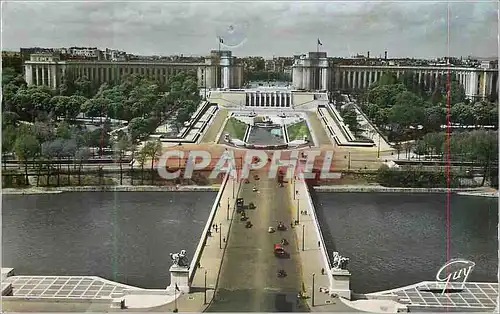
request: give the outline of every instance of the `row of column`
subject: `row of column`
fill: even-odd
[[[492,92],[493,84],[493,79],[494,73],[485,71],[481,73],[474,71],[454,71],[458,81],[463,86],[467,96],[472,97],[479,96],[486,97]],[[344,89],[365,89],[369,87],[374,83],[377,82],[385,71],[354,71],[346,70],[337,72],[337,77],[339,84],[337,84],[337,88]],[[447,74],[446,70],[439,71],[431,70],[423,70],[421,71],[415,71],[418,83],[424,83],[426,87],[437,84],[437,79],[439,75],[443,76]],[[394,71],[398,79],[404,72],[404,71]]]
[[[329,81],[330,73],[331,69],[326,67],[305,67],[297,66],[292,69],[292,76],[293,84],[294,88],[298,89],[311,90],[329,90]]]
[[[57,69],[55,65],[49,65],[51,64],[43,65],[44,64],[39,65],[27,65],[25,69],[25,79],[28,85],[46,86],[54,89],[58,87],[58,81]]]
[[[290,93],[275,93],[255,92],[253,93],[246,93],[246,106],[255,107],[292,107],[292,98]]]

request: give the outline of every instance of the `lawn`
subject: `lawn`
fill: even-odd
[[[287,126],[287,130],[289,141],[299,140],[303,140],[305,136],[306,137],[311,141],[312,141],[311,135],[308,127],[306,122],[304,121],[299,121],[301,122],[294,123]]]
[[[231,138],[236,139],[243,140],[247,128],[247,124],[233,117],[232,117],[230,118],[229,118],[224,129],[223,134],[229,134]]]

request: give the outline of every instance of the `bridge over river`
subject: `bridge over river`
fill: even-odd
[[[222,264],[219,283],[214,299],[207,310],[213,312],[239,311],[248,312],[288,312],[307,311],[307,305],[297,301],[297,296],[301,288],[302,280],[298,244],[294,232],[290,227],[293,217],[287,187],[279,187],[276,180],[269,179],[262,172],[259,179],[243,185],[239,197],[244,198],[245,204],[252,202],[256,205],[255,209],[245,210],[252,224],[252,228],[245,228],[245,222],[237,220],[233,221],[228,240],[225,256]],[[290,242],[285,248],[290,254],[290,258],[276,258],[273,253],[273,245],[280,242],[281,238],[285,238]],[[277,231],[273,233],[268,233],[269,226],[276,226],[280,221],[289,227],[287,231]],[[288,275],[283,278],[277,278],[277,269],[284,269]],[[254,186],[258,187],[258,191],[253,191]]]

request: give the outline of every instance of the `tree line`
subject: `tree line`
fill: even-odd
[[[3,91],[2,108],[2,153],[4,157],[12,153],[25,164],[26,183],[28,179],[28,161],[40,161],[39,169],[43,170],[43,165],[52,160],[63,159],[72,159],[80,165],[93,154],[90,148],[109,148],[117,159],[122,159],[126,151],[135,152],[137,140],[147,138],[159,125],[168,121],[180,129],[196,110],[201,99],[197,84],[196,74],[192,72],[181,72],[171,77],[165,85],[144,76],[138,75],[125,76],[120,82],[103,83],[96,91],[86,76],[73,80],[70,73],[63,78],[63,84],[56,90],[38,86],[28,86],[20,73],[6,67],[2,74]],[[149,142],[136,154],[140,164],[147,156],[154,157],[161,149],[161,143]],[[111,138],[112,123],[110,119],[123,120],[128,127],[128,131],[119,131]],[[98,117],[104,117],[95,122],[94,127],[89,127],[76,120],[80,113],[93,120]]]
[[[441,131],[441,126],[447,124],[447,88],[448,80],[447,75],[441,75],[431,84],[433,88],[427,88],[422,82],[418,82],[417,75],[412,72],[406,72],[398,79],[394,73],[384,73],[379,81],[372,85],[361,97],[361,107],[364,113],[381,129],[387,131],[390,140],[396,142],[419,137],[427,133]],[[465,90],[452,74],[450,78],[449,86],[450,96],[449,103],[450,107],[449,122],[461,125],[490,125],[498,129],[498,105],[490,101],[471,101],[466,99]]]

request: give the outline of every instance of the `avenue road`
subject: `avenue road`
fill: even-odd
[[[240,221],[240,215],[236,215],[229,236],[226,251],[221,270],[219,282],[215,297],[207,311],[212,312],[291,312],[308,311],[308,309],[297,297],[302,285],[300,261],[297,242],[293,232],[290,227],[293,218],[286,187],[279,187],[276,179],[269,179],[262,172],[260,181],[252,178],[250,183],[244,184],[239,196],[244,198],[245,206],[252,202],[257,206],[253,210],[247,209],[246,213],[254,227],[246,229],[245,222]],[[278,258],[274,256],[273,247],[275,243],[280,243],[281,238],[286,238],[290,244],[283,247],[290,253],[290,258]],[[289,230],[268,233],[268,228],[272,226],[276,228],[279,222],[283,222]],[[277,278],[278,269],[284,269],[288,275],[283,278]],[[257,192],[252,191],[254,186],[258,188]]]

